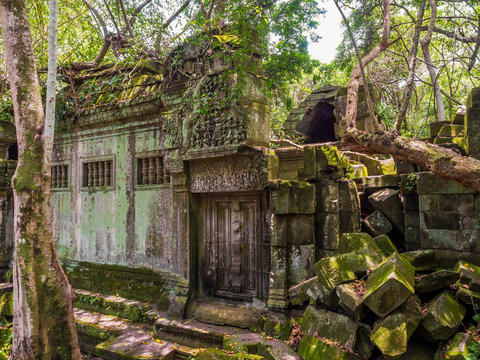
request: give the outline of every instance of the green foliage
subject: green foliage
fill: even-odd
[[[13,105],[10,92],[7,94],[0,94],[0,119],[1,121],[5,121],[14,122],[14,116]]]

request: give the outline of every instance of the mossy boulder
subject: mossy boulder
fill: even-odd
[[[437,355],[436,360],[444,359],[453,360],[475,360],[480,358],[480,344],[471,334],[462,332],[456,334],[451,342],[448,346],[446,351]]]
[[[465,307],[454,299],[450,292],[444,291],[428,303],[428,309],[421,323],[425,337],[430,341],[434,341],[445,340],[454,334],[456,330],[461,323],[466,313]]]
[[[340,360],[359,360],[364,358],[357,354],[353,350],[345,348],[331,342],[328,342],[310,335],[306,335],[301,339],[299,346],[298,354],[305,360],[318,360],[323,359],[327,360],[331,359]]]
[[[367,280],[366,287],[366,291],[363,302],[367,306],[376,314],[381,317],[384,317],[390,313],[398,307],[414,293],[414,280],[415,270],[412,265],[399,254],[393,253],[370,274]]]
[[[372,331],[371,340],[380,350],[385,356],[398,356],[405,353],[407,350],[407,345],[410,338],[418,326],[421,320],[421,304],[420,299],[416,296],[411,296],[402,306],[399,310],[392,313],[383,319],[376,322]]]
[[[298,305],[309,299],[309,295],[307,294],[307,290],[309,289],[313,282],[317,280],[316,277],[314,277],[294,286],[290,287],[288,291],[290,302],[293,305]]]
[[[396,247],[391,240],[385,233],[384,235],[380,235],[374,238],[374,240],[376,244],[384,256],[389,256],[393,253],[398,251]]]
[[[353,321],[347,316],[323,309],[312,306],[308,306],[304,313],[301,323],[301,328],[304,333],[310,335],[317,335],[338,343],[343,346],[345,346],[353,349],[357,339],[357,334],[359,327],[357,323]]]
[[[373,208],[382,212],[389,220],[395,227],[398,230],[403,234],[404,232],[404,212],[402,201],[397,191],[392,189],[385,189],[380,191],[376,192],[368,197],[368,199]]]
[[[437,266],[435,250],[416,250],[414,251],[410,251],[402,253],[402,257],[409,261],[410,264],[414,267],[416,271],[433,271]]]
[[[439,290],[448,287],[453,284],[458,280],[459,276],[458,272],[453,271],[449,270],[440,270],[435,272],[417,277],[415,280],[415,291],[419,294],[423,294]]]
[[[480,306],[480,292],[473,291],[467,288],[466,288],[462,285],[460,285],[457,292],[457,299],[467,305]]]
[[[340,236],[338,243],[337,250],[339,254],[354,252],[369,252],[380,253],[380,250],[378,246],[370,235],[366,233],[345,233]]]
[[[376,210],[362,221],[362,224],[365,230],[371,235],[375,237],[381,235],[389,233],[393,228],[391,223],[385,215],[380,211]]]
[[[363,303],[363,295],[362,290],[364,285],[358,281],[356,282],[339,285],[336,289],[336,293],[339,299],[339,304],[345,311],[349,315],[353,317],[358,320],[362,319],[367,315],[368,310]]]
[[[227,351],[216,349],[205,349],[198,352],[195,357],[196,360],[233,360],[231,359],[240,360],[262,360],[265,358],[262,356],[252,354],[242,353],[237,353],[233,354]]]
[[[322,284],[315,278],[308,289],[307,294],[310,298],[311,303],[315,304],[315,303],[332,310],[335,310],[338,306],[339,301],[336,293],[326,286]]]
[[[288,340],[293,326],[292,320],[282,313],[277,313],[269,312],[265,318],[263,330],[266,335],[274,337],[278,339],[284,340]]]
[[[332,293],[338,285],[351,281],[355,280],[356,277],[351,265],[347,260],[345,256],[338,255],[324,258],[319,261],[314,265],[314,269],[319,283],[327,288]]]
[[[459,281],[458,279],[459,284],[466,285],[470,290],[478,292],[480,291],[480,267],[463,261],[458,261],[454,268],[455,272],[456,270],[459,274]]]
[[[369,336],[371,329],[369,326],[353,320],[348,316],[313,306],[308,306],[301,320],[301,328],[304,334],[322,337],[343,347],[354,349],[355,351],[364,356],[370,356],[372,349],[372,345]]]

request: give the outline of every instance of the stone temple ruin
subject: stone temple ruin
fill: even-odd
[[[52,166],[52,217],[58,254],[77,296],[76,311],[82,349],[107,359],[174,358],[222,359],[228,355],[218,349],[198,352],[198,348],[222,348],[245,353],[241,359],[356,359],[395,356],[406,360],[417,351],[432,359],[434,352],[449,356],[472,342],[472,335],[457,327],[480,302],[480,270],[470,264],[480,265],[480,197],[475,191],[393,159],[341,150],[330,143],[342,137],[336,124],[345,106],[345,88],[330,86],[315,91],[288,117],[284,130],[306,136],[306,146],[269,148],[269,112],[260,77],[252,71],[237,77],[219,55],[206,62],[203,48],[187,42],[162,74],[147,67],[130,72],[127,79],[113,66],[82,72],[73,79],[74,93],[69,88],[60,96]],[[460,111],[453,124],[432,124],[432,141],[478,157],[478,128],[480,124],[480,89],[473,90],[465,115]],[[0,181],[2,211],[0,219],[2,267],[8,268],[12,252],[13,202],[9,183],[15,168],[15,138],[13,125],[3,122],[0,135],[3,175]],[[359,111],[359,124],[368,131],[370,122],[366,109]],[[234,84],[239,91],[234,104],[224,99]],[[74,114],[69,110],[75,95],[82,107]],[[195,99],[207,98],[208,111],[202,111]],[[404,345],[390,344],[388,338],[402,337]],[[199,74],[193,87],[187,74]],[[438,267],[455,269],[434,272]],[[450,347],[441,347],[448,338]],[[253,63],[261,58],[253,53]]]

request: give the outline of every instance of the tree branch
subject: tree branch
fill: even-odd
[[[420,5],[418,11],[413,40],[411,55],[409,63],[409,72],[406,85],[404,94],[398,116],[394,124],[393,130],[399,132],[402,125],[402,123],[406,122],[406,115],[413,91],[414,85],[414,78],[416,66],[416,59],[418,51],[418,47],[420,39],[420,27],[423,21],[423,17],[426,5],[426,0],[423,0]]]

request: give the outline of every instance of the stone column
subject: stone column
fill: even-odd
[[[465,119],[465,131],[467,143],[467,151],[468,155],[480,160],[480,87],[477,87],[472,89],[472,90],[467,101],[467,107]]]

